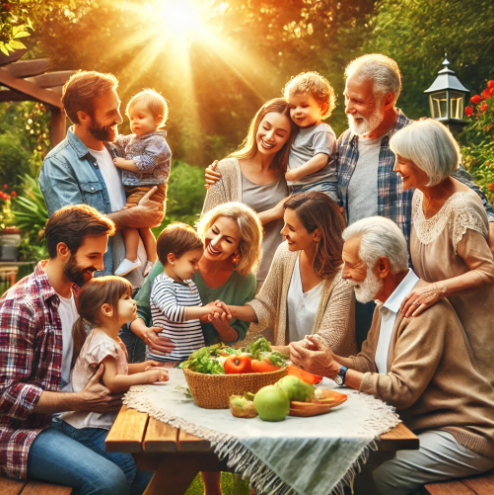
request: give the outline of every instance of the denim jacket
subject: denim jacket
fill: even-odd
[[[40,187],[45,199],[49,216],[59,209],[67,205],[86,204],[93,207],[103,214],[112,213],[110,199],[106,185],[96,159],[70,128],[65,139],[49,152],[44,160],[39,179]],[[113,274],[113,252],[118,245],[119,251],[122,251],[123,239],[118,231],[110,240],[108,249],[104,257],[104,271],[96,272],[96,276]],[[143,277],[139,270],[135,270],[127,276],[136,288],[142,285]],[[120,156],[118,148],[111,143],[104,143],[112,156]]]

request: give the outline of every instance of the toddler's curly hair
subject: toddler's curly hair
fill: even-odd
[[[313,71],[309,72],[303,72],[294,77],[286,84],[283,93],[286,100],[292,95],[294,96],[308,93],[318,102],[320,106],[327,105],[328,109],[322,117],[325,119],[330,116],[336,105],[336,95],[328,80],[317,72]]]

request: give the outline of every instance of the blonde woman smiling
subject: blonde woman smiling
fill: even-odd
[[[261,253],[262,227],[255,213],[248,207],[240,203],[231,202],[218,206],[203,216],[198,226],[198,233],[205,245],[204,253],[199,262],[199,268],[192,279],[197,286],[203,305],[219,299],[231,304],[244,304],[254,297],[256,288],[255,270],[259,263]],[[162,329],[152,326],[150,302],[150,292],[155,278],[164,271],[163,265],[158,261],[135,298],[137,305],[137,317],[130,325],[131,330],[151,348],[153,353],[164,354],[171,352],[173,346],[166,337],[159,337],[155,334]],[[221,342],[232,343],[243,340],[248,328],[248,323],[234,319],[230,320],[225,313],[207,322],[201,322],[206,346]]]
[[[264,104],[251,122],[247,136],[239,149],[220,162],[216,162],[206,170],[206,181],[208,190],[203,209],[203,214],[218,205],[231,201],[239,201],[252,208],[257,214],[263,226],[262,261],[257,275],[258,287],[262,284],[267,274],[276,249],[283,240],[280,231],[283,226],[283,205],[288,195],[288,187],[285,179],[289,150],[297,129],[290,117],[290,107],[284,98],[276,98]]]

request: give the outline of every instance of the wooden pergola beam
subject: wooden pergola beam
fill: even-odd
[[[17,61],[18,60],[27,53],[27,49],[18,49],[20,50],[16,50],[8,55],[3,54],[5,53],[0,52],[0,66],[4,66],[12,63]]]
[[[8,71],[4,69],[0,69],[0,84],[1,84],[13,90],[16,90],[36,99],[41,102],[62,109],[61,97],[54,92],[41,88],[34,83],[23,79],[18,79],[11,76]]]
[[[0,102],[8,102],[13,101],[11,102],[32,101],[38,101],[37,98],[33,97],[17,91],[9,90],[0,90]]]
[[[12,77],[20,78],[36,76],[42,74],[49,69],[50,65],[50,59],[44,58],[45,59],[40,59],[23,61],[19,61],[6,66],[6,69]]]
[[[51,88],[59,86],[63,86],[65,83],[76,71],[72,70],[65,71],[61,71],[43,74],[39,75],[35,77],[26,78],[27,81],[34,83],[38,86],[42,88]]]

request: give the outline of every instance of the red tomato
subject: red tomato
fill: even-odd
[[[322,381],[322,376],[316,375],[301,369],[297,367],[292,364],[290,364],[287,369],[288,375],[296,376],[301,379],[305,382],[312,385],[316,384]]]
[[[280,369],[280,367],[263,361],[255,360],[255,359],[251,361],[252,371],[256,373],[269,372],[276,371]]]
[[[252,372],[251,359],[246,355],[232,355],[225,360],[224,366],[225,374],[233,374],[248,373]]]

